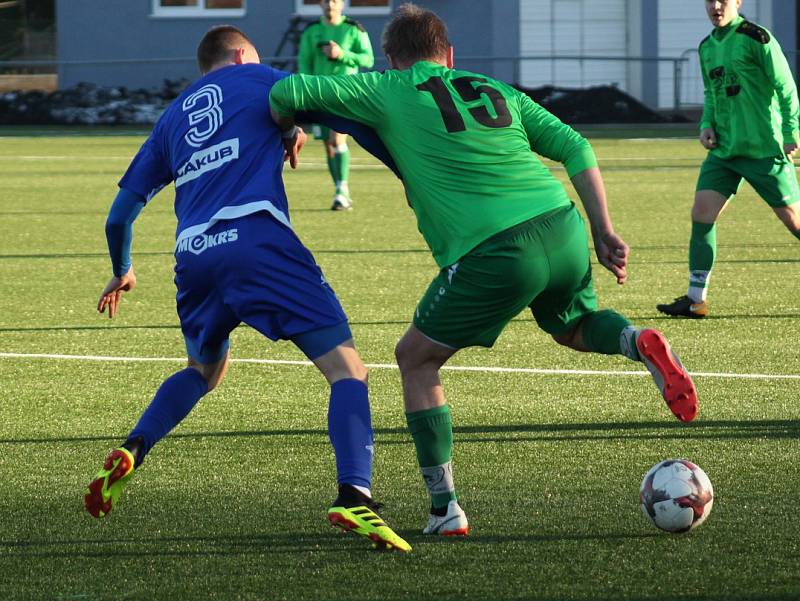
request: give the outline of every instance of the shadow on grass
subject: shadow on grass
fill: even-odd
[[[107,325],[103,326],[91,325],[30,327],[0,327],[0,332],[9,333],[64,331],[129,330],[180,329],[180,325],[118,325],[106,319]],[[781,313],[759,314],[750,312],[746,314],[713,314],[706,317],[701,321],[740,320],[796,319],[797,313]],[[685,318],[674,318],[658,313],[654,309],[654,314],[628,314],[628,318],[635,322],[661,322]],[[349,325],[355,326],[409,325],[409,319],[404,317],[396,320],[379,320],[375,321],[355,320],[350,320]],[[535,320],[531,317],[522,317],[513,318],[510,323],[529,323],[535,326]],[[239,328],[250,328],[245,324],[241,324]]]
[[[708,420],[685,424],[674,422],[632,422],[478,425],[454,426],[453,431],[458,443],[482,442],[581,441],[667,438],[686,439],[800,439],[800,420]],[[328,431],[323,428],[309,429],[288,429],[179,433],[169,434],[171,439],[234,438],[262,438],[296,436],[313,436],[323,438],[327,445]],[[91,436],[22,438],[1,438],[0,444],[41,444],[110,441],[118,441],[120,436]],[[379,440],[379,444],[413,444],[406,428],[375,428],[375,436],[401,437]]]
[[[0,254],[0,260],[7,259],[63,259],[108,258],[108,253],[91,253],[70,252],[66,253],[39,253],[17,254]],[[314,249],[313,254],[363,254],[367,255],[372,254],[422,254],[431,252],[427,249],[423,248],[408,248],[404,249]],[[174,256],[174,252],[170,251],[137,251],[136,255],[145,256]],[[312,212],[318,209],[311,209]],[[0,215],[5,214],[0,211]]]
[[[340,533],[321,532],[316,534],[302,533],[202,536],[134,536],[124,538],[12,541],[0,541],[4,556],[33,557],[140,557],[144,554],[163,557],[222,556],[274,553],[307,553],[313,551],[330,551],[339,553],[343,551],[342,538],[349,540],[355,544],[345,548],[350,551],[375,551],[368,540],[359,541],[355,535],[343,537]],[[185,547],[195,545],[195,549]],[[364,546],[358,547],[359,542]]]
[[[192,536],[138,536],[96,539],[0,541],[0,549],[5,557],[81,557],[92,558],[157,556],[161,557],[226,556],[257,554],[329,552],[381,553],[380,549],[374,549],[370,542],[352,534],[329,532],[307,533],[286,533]],[[471,535],[467,537],[430,537],[419,534],[419,530],[397,530],[398,534],[409,540],[413,546],[448,545],[457,544],[473,546],[478,545],[526,544],[595,541],[621,541],[664,537],[659,532],[635,533],[534,533],[502,535]]]
[[[108,325],[91,325],[57,326],[27,327],[0,328],[0,332],[9,333],[63,331],[132,330],[170,329],[179,330],[180,324],[168,325],[150,325],[146,324],[136,325],[119,325],[106,318],[104,322]],[[350,320],[348,324],[361,326],[368,325],[407,325],[410,323],[408,318],[404,318],[397,320],[363,321]],[[247,324],[240,324],[238,327],[242,329],[251,329]],[[528,321],[533,322],[533,318],[514,320],[515,321]]]

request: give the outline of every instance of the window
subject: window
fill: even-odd
[[[156,17],[204,17],[245,16],[245,0],[152,0],[153,6],[152,15]]]
[[[392,0],[345,0],[344,14],[348,16],[367,15],[385,15],[390,13]],[[320,9],[319,0],[295,0],[296,8],[296,13],[304,15],[312,15],[317,16],[321,14]]]

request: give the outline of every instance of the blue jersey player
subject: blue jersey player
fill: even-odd
[[[373,436],[367,386],[367,370],[355,348],[345,314],[310,252],[304,247],[292,229],[281,175],[286,158],[294,168],[306,137],[299,127],[283,135],[270,117],[268,98],[272,84],[289,74],[261,65],[257,50],[243,33],[231,26],[217,26],[204,35],[197,50],[201,78],[183,92],[165,111],[119,183],[120,190],[111,208],[106,229],[114,275],[101,294],[97,309],[115,317],[123,293],[133,290],[136,280],[130,259],[132,224],[141,210],[162,187],[174,181],[177,220],[175,281],[177,289],[177,308],[188,354],[188,366],[165,380],[123,444],[109,454],[84,496],[86,511],[99,519],[109,512],[151,448],[189,413],[198,401],[222,381],[229,360],[229,333],[243,321],[272,340],[287,339],[295,343],[320,370],[331,386],[327,427],[336,456],[338,495],[327,515],[331,524],[361,534],[381,546],[407,551],[412,548],[376,515],[371,493]]]

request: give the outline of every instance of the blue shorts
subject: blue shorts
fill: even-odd
[[[184,249],[176,252],[175,281],[177,289],[177,309],[189,356],[202,364],[214,363],[223,358],[228,349],[230,332],[243,322],[272,340],[284,339],[293,340],[312,360],[351,338],[346,316],[334,292],[328,284],[310,252],[306,249],[292,230],[280,224],[267,213],[261,212],[236,219],[218,222],[204,233],[191,239]]]

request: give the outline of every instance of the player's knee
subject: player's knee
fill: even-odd
[[[408,346],[402,338],[396,345],[394,351],[395,359],[401,372],[402,372],[407,365],[407,361],[409,360]]]
[[[558,334],[552,334],[553,340],[559,344],[566,347],[575,349],[577,345],[578,335],[578,329],[574,327]]]
[[[796,208],[798,205],[793,205],[777,212],[779,217],[787,229],[796,237],[800,237],[800,208]]]
[[[422,364],[418,355],[415,351],[412,344],[405,336],[397,344],[395,348],[395,358],[402,375],[415,369],[419,369]]]
[[[227,371],[227,358],[220,362],[212,364],[201,364],[190,358],[189,362],[189,366],[197,370],[206,381],[208,388],[208,392],[210,392],[216,388],[223,380]]]
[[[338,379],[355,379],[363,382],[366,384],[368,381],[369,372],[367,368],[360,359],[359,361],[350,363],[343,368],[338,375],[342,376]]]

